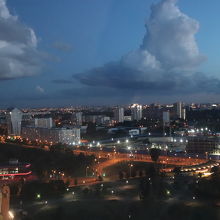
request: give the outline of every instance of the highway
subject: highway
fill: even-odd
[[[97,151],[89,151],[77,150],[73,150],[74,155],[75,154],[79,154],[82,153],[86,155],[93,155],[98,158],[105,158],[110,160],[121,159],[129,161],[140,161],[145,162],[152,163],[152,161],[150,155],[140,154],[132,154],[132,157],[130,153],[111,152]],[[156,163],[162,164],[178,166],[188,166],[201,164],[207,162],[207,160],[198,158],[194,158],[188,157],[189,158],[183,157],[178,157],[164,156],[160,156],[158,162]]]
[[[95,170],[97,174],[98,175],[102,175],[105,168],[121,162],[144,162],[151,163],[153,162],[150,155],[134,154],[127,153],[113,152],[96,151],[80,150],[73,150],[73,153],[77,155],[81,153],[85,155],[94,155],[96,158],[101,159],[107,159],[103,162],[98,162],[94,165],[93,170]],[[174,167],[176,166],[187,167],[202,166],[208,162],[207,160],[198,158],[184,157],[176,157],[164,156],[160,156],[158,162],[156,163],[160,164],[169,165],[169,168],[162,168],[163,172],[171,172]],[[88,178],[86,178],[78,185],[94,184],[94,182],[90,181],[91,182],[87,182]],[[71,186],[73,186],[72,183]]]

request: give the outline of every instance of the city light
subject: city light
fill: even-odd
[[[14,213],[13,212],[9,210],[8,212],[9,216],[10,219],[14,219]]]
[[[40,193],[39,195],[38,193],[36,197],[38,198],[36,199],[38,199],[42,198],[41,197]]]

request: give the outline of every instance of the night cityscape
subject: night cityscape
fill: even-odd
[[[213,0],[211,4],[207,1],[167,0],[120,0],[90,1],[68,0],[64,2],[57,0],[0,0],[0,167],[0,220],[67,220],[71,219],[90,220],[140,220],[144,219],[155,220],[220,220],[220,90],[219,65],[219,36],[220,2]]]

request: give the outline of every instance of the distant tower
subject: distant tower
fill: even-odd
[[[138,121],[142,119],[142,105],[137,104],[133,104],[131,107],[131,114],[132,120],[137,120]]]
[[[9,135],[13,135],[20,136],[21,134],[21,125],[23,112],[16,108],[12,108],[14,109],[9,109],[9,110],[7,114],[7,118],[8,132]]]
[[[181,118],[185,120],[186,118],[186,110],[187,109],[183,108],[182,107]]]
[[[164,112],[163,113],[163,124],[169,124],[170,122],[170,112],[168,111]]]
[[[77,126],[81,126],[82,124],[82,114],[84,113],[80,112],[78,112],[75,114],[76,120],[76,124]]]
[[[169,126],[170,129],[170,112],[168,111],[164,112],[163,113],[163,132],[165,136],[165,127]],[[171,134],[171,129],[170,132]]]
[[[74,112],[71,117],[71,121],[72,125],[81,126],[82,126],[83,118],[83,112]]]
[[[186,111],[184,107],[183,109],[183,105],[182,102],[178,102],[174,104],[174,109],[176,117],[177,118],[184,119],[185,121],[186,117]]]
[[[123,123],[124,121],[124,108],[119,107],[115,109],[114,112],[114,117],[115,121],[120,122],[118,123]]]

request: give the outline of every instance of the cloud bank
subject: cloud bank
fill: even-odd
[[[158,94],[162,95],[171,94],[175,94],[207,92],[216,92],[220,85],[219,79],[209,77],[204,74],[196,72],[196,67],[206,60],[206,57],[200,53],[195,37],[199,29],[199,23],[179,10],[176,4],[177,0],[163,0],[158,3],[151,6],[151,14],[146,24],[146,33],[142,43],[139,48],[126,54],[117,62],[113,62],[97,68],[94,68],[88,71],[74,75],[74,77],[84,85],[92,87],[113,88],[117,89],[121,91],[131,89],[139,93],[146,92],[150,94]]]
[[[7,79],[11,79],[20,77],[29,76],[39,73],[41,66],[41,53],[37,49],[37,38],[35,34],[34,30],[21,23],[16,16],[11,15],[6,5],[6,0],[0,0],[0,80]]]

